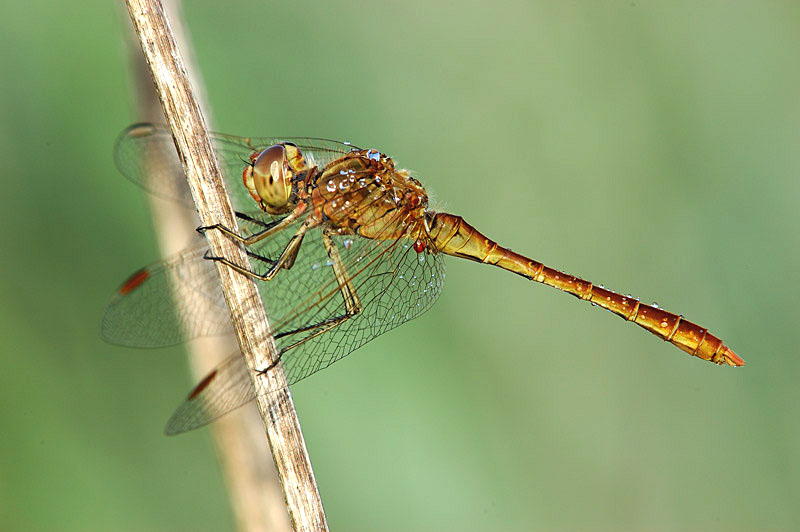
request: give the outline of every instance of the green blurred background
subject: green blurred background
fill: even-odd
[[[450,259],[445,292],[431,313],[372,342],[347,360],[293,388],[332,531],[559,530],[800,530],[800,358],[797,347],[800,246],[800,72],[800,6],[795,2],[636,2],[469,2],[183,2],[218,130],[240,134],[325,136],[379,147],[416,172],[442,205],[508,246],[554,266],[661,305],[708,327],[748,361],[745,369],[722,368],[694,359],[642,331],[573,298],[492,268]],[[110,293],[133,269],[158,258],[145,196],[116,172],[110,153],[115,134],[138,117],[125,39],[130,21],[116,2],[47,2],[36,0],[0,8],[0,137],[2,229],[0,271],[0,530],[225,530],[234,524],[207,429],[172,439],[161,436],[164,422],[192,383],[181,350],[143,351],[106,346],[98,337],[98,321]]]

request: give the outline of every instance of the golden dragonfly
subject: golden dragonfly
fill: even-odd
[[[259,138],[211,134],[241,228],[239,233],[220,225],[199,228],[200,232],[216,230],[245,245],[251,262],[241,265],[209,254],[205,244],[197,244],[172,257],[136,271],[115,293],[105,312],[101,328],[103,337],[111,343],[141,347],[169,346],[193,337],[229,333],[229,317],[212,263],[218,261],[259,282],[288,384],[292,384],[334,363],[377,336],[424,313],[439,296],[445,277],[445,254],[495,266],[565,292],[630,321],[693,356],[719,364],[742,366],[744,361],[705,328],[665,310],[554,269],[497,244],[458,216],[430,209],[426,188],[408,172],[396,166],[392,158],[375,149],[362,149],[345,142],[314,138]],[[183,173],[168,128],[143,122],[126,128],[115,143],[115,162],[125,176],[156,195],[185,199],[178,185]],[[238,352],[202,379],[168,422],[167,433],[172,434],[197,428],[255,398],[248,371]]]

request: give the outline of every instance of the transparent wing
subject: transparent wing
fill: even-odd
[[[296,262],[289,275],[279,275],[271,283],[277,280],[276,287],[265,286],[267,311],[269,316],[278,316],[273,325],[280,350],[287,349],[281,359],[288,383],[293,384],[339,360],[372,339],[420,315],[428,309],[440,294],[444,278],[443,255],[420,253],[413,250],[413,241],[406,239],[376,241],[353,237],[333,237],[345,265],[355,293],[363,306],[360,312],[324,334],[314,336],[319,330],[312,329],[291,333],[347,314],[345,299],[341,293],[329,260],[321,261],[319,256],[310,250]],[[315,238],[303,246],[323,246]]]
[[[228,311],[213,262],[204,258],[208,252],[205,238],[198,236],[197,243],[176,255],[149,265],[133,273],[114,293],[105,310],[101,323],[101,336],[109,343],[132,347],[152,348],[172,346],[193,338],[232,333]],[[283,232],[261,242],[255,250],[264,258],[278,256],[303,220],[301,218]],[[239,220],[241,233],[245,235],[255,233],[264,227],[257,222],[268,215],[259,211],[243,213],[248,219]],[[269,266],[262,260],[255,259],[250,267],[260,270]]]
[[[236,353],[219,365],[200,381],[186,399],[170,418],[165,429],[166,434],[173,435],[200,427],[229,412],[255,399],[255,394],[247,368],[240,354]]]
[[[137,347],[163,347],[180,343],[189,338],[226,334],[231,332],[229,316],[219,284],[218,276],[211,262],[203,259],[207,249],[204,238],[202,243],[186,249],[178,255],[153,264],[137,271],[128,278],[115,293],[106,308],[101,324],[101,335],[108,343]]]
[[[192,201],[183,176],[183,171],[169,129],[165,126],[148,123],[140,123],[127,127],[118,137],[114,146],[114,160],[120,172],[133,182],[155,195],[175,200],[193,208]],[[298,146],[309,164],[320,167],[356,148],[347,143],[327,139],[294,137],[240,137],[218,133],[209,133],[235,208],[240,210],[253,208],[253,200],[242,184],[242,172],[249,163],[251,154],[280,142],[292,142]]]
[[[333,319],[347,315],[347,309],[330,259],[324,247],[322,229],[307,233],[292,269],[280,271],[273,281],[258,283],[281,357],[288,384],[293,384],[339,360],[377,336],[420,315],[428,309],[440,294],[445,276],[443,256],[435,253],[417,253],[413,248],[413,240],[403,237],[395,239],[368,239],[352,235],[337,235],[332,237],[354,291],[361,304],[361,311],[331,329],[319,332]],[[120,289],[109,304],[102,326],[104,338],[116,343],[149,347],[180,342],[183,334],[189,337],[228,331],[228,316],[212,263],[203,258],[203,247],[187,249],[178,256],[137,272]],[[253,392],[243,363],[238,354],[217,368],[197,386],[171,419],[167,429],[168,433],[184,432],[203,425],[252,399]],[[250,250],[267,259],[276,258],[293,234],[291,228]],[[188,294],[190,303],[179,308],[173,294]],[[253,258],[251,269],[264,268],[264,260]],[[201,303],[208,303],[219,312],[208,312]]]
[[[424,313],[440,294],[445,276],[442,255],[417,254],[409,245],[407,240],[383,241],[377,247],[372,241],[357,239],[349,246],[346,262],[355,268],[352,280],[363,307],[361,312],[324,334],[302,341],[313,334],[313,329],[291,335],[291,332],[345,313],[344,300],[338,292],[331,265],[320,264],[312,252],[290,270],[294,275],[279,275],[270,283],[299,284],[296,297],[303,300],[300,310],[294,308],[272,323],[279,351],[284,351],[281,360],[288,384],[293,384],[341,359],[375,337]],[[216,368],[198,384],[169,420],[166,433],[175,434],[200,427],[256,398],[242,356],[237,353]],[[270,288],[265,302],[270,316],[294,304],[295,298],[281,297],[287,292]],[[342,237],[338,245],[345,247],[348,237]],[[316,288],[320,280],[323,288]]]

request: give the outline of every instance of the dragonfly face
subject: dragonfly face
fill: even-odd
[[[294,206],[291,201],[294,177],[305,169],[305,163],[298,148],[290,144],[276,144],[260,152],[254,152],[251,156],[251,164],[245,167],[243,174],[243,182],[253,198],[266,213],[273,214],[281,214],[291,211]]]

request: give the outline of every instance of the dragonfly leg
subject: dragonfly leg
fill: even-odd
[[[287,268],[292,265],[302,243],[303,237],[307,231],[319,223],[312,218],[309,218],[300,226],[276,261],[264,257],[256,256],[259,260],[271,263],[270,267],[265,273],[261,274],[234,263],[222,257],[211,256],[207,252],[204,258],[224,264],[242,274],[257,280],[268,281],[272,280],[281,268],[286,266]]]
[[[247,222],[255,224],[267,229],[272,228],[283,220],[283,218],[269,222],[264,221],[253,217],[245,213],[236,211],[234,214],[238,219],[243,220]],[[205,227],[199,228],[200,229],[205,230]]]
[[[324,246],[329,257],[341,292],[344,298],[345,307],[348,315],[352,316],[358,313],[362,310],[362,306],[353,286],[352,279],[349,275],[333,240],[327,231],[323,231],[322,237]]]
[[[252,258],[266,264],[271,268],[275,263],[276,261],[265,256],[256,253],[249,250],[246,250],[247,255]]]
[[[281,349],[277,360],[263,370],[258,371],[263,374],[274,368],[281,359],[284,353],[304,343],[333,329],[361,312],[363,308],[352,284],[352,279],[348,274],[338,250],[329,233],[325,231],[322,236],[325,248],[332,265],[337,282],[345,303],[345,314],[327,319],[317,323],[308,325],[289,331],[282,332],[275,335],[276,339],[313,330],[314,333]]]
[[[298,253],[300,248],[299,246],[294,248],[283,263],[283,269],[291,269],[293,265]],[[276,261],[267,257],[258,254],[247,249],[246,252],[250,257],[267,264],[271,267],[276,263]]]
[[[242,213],[236,213],[239,218],[262,225],[264,229],[247,237],[242,236],[221,224],[197,227],[197,231],[203,234],[207,231],[212,230],[218,230],[230,237],[246,245],[251,245],[284,229],[293,222],[306,210],[306,203],[300,203],[292,212],[282,219],[271,223],[266,223],[262,222]]]

